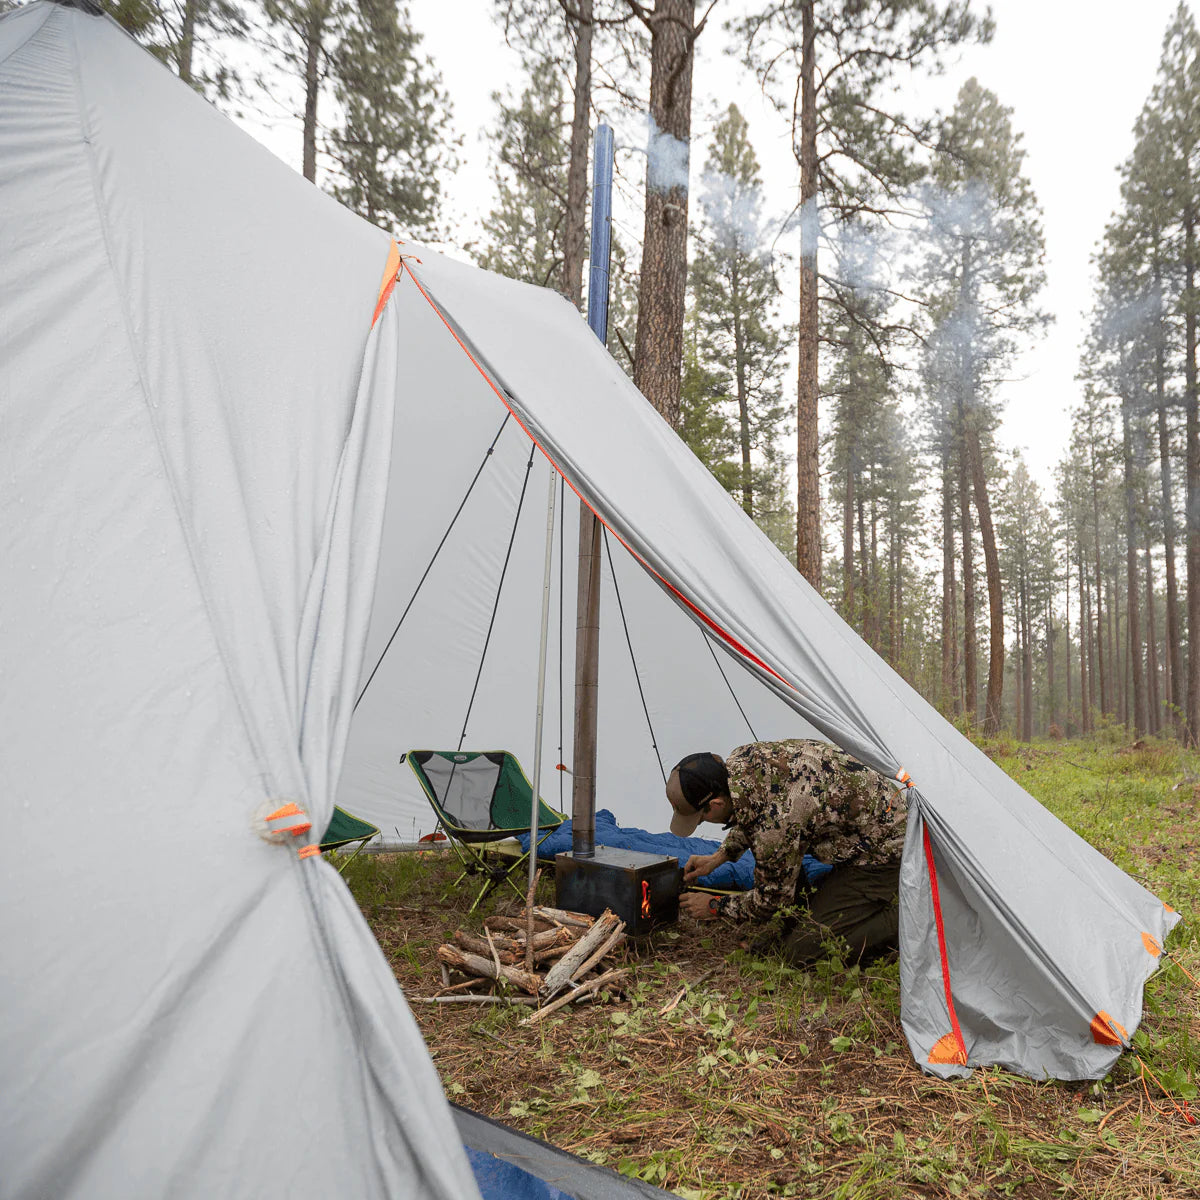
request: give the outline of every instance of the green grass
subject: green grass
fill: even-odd
[[[623,999],[585,1009],[566,1009],[531,1029],[519,1025],[526,1012],[498,1006],[482,1012],[413,1006],[451,1098],[566,1148],[694,1200],[749,1200],[786,1195],[840,1200],[923,1197],[1200,1197],[1200,1126],[1187,1126],[1170,1108],[1196,1097],[1200,1078],[1200,995],[1176,962],[1200,979],[1200,870],[1200,756],[1167,742],[1125,743],[1109,729],[1094,741],[1023,744],[996,741],[983,748],[1061,819],[1182,914],[1161,970],[1150,980],[1134,1054],[1124,1054],[1107,1080],[1042,1084],[992,1068],[950,1083],[923,1075],[912,1059],[900,1026],[897,964],[846,968],[834,954],[804,971],[741,947],[737,930],[683,924],[630,951],[633,979]],[[457,870],[445,854],[359,857],[347,879],[410,997],[438,989],[434,949],[457,928],[479,929],[482,917],[516,899],[500,892],[469,919],[464,915],[478,888],[452,887]],[[669,1012],[661,1011],[686,983],[716,970]],[[1141,1072],[1140,1058],[1167,1089],[1170,1100]],[[552,898],[552,881],[542,880],[539,899]]]

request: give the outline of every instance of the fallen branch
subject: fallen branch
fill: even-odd
[[[541,981],[537,975],[526,972],[514,966],[497,965],[493,962],[479,956],[464,952],[451,945],[442,945],[436,950],[439,960],[468,974],[494,979],[503,979],[513,984],[531,995],[536,995]]]
[[[574,981],[585,975],[593,968],[610,952],[618,945],[625,940],[625,923],[618,920],[617,926],[601,946],[577,969],[571,974],[571,980]]]
[[[487,980],[477,977],[471,977],[454,985],[448,984],[441,989],[435,994],[442,995],[460,992],[475,986],[485,984]]]
[[[483,923],[485,928],[495,931],[508,931],[518,937],[523,938],[527,936],[527,924],[525,920],[512,917],[500,916],[488,916]],[[540,918],[534,923],[541,928],[537,932],[557,931],[558,926],[555,922]]]
[[[658,1012],[658,1016],[665,1016],[676,1008],[683,999],[690,987],[699,987],[719,971],[720,967],[713,967],[706,971],[692,983],[686,982],[676,995]]]
[[[575,975],[580,964],[587,960],[621,921],[608,909],[561,959],[550,969],[541,988],[543,998],[550,998],[557,994]]]
[[[485,936],[496,971],[497,978],[502,978],[502,965],[494,943],[492,939],[491,931],[485,929]]]
[[[516,964],[521,956],[521,949],[509,939],[499,937],[493,941],[489,935],[486,939],[475,937],[460,930],[454,933],[455,942],[465,951],[483,956],[490,956],[496,949],[501,956],[501,961],[509,965]]]
[[[587,914],[573,912],[545,906],[535,906],[533,910],[534,915],[546,921],[558,924],[582,928],[590,928],[594,923],[596,919]]]
[[[548,1004],[520,1023],[522,1025],[531,1025],[570,1003],[578,1001],[597,992],[607,984],[613,983],[629,974],[628,968],[621,968],[607,972]]]
[[[430,997],[418,997],[410,999],[412,1003],[433,1004],[512,1004],[524,1006],[532,1006],[537,1004],[536,998],[529,996],[483,994],[481,995],[441,995]]]

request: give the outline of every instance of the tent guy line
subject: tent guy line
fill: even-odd
[[[484,470],[506,425],[512,414],[507,411],[497,432],[486,452],[465,494],[415,588],[389,639],[370,674],[360,690],[353,707],[357,709],[379,669],[402,625],[460,516],[480,476]]]
[[[551,454],[511,407],[512,392],[500,382],[500,377],[489,362],[486,368],[481,364],[486,361],[476,347],[468,345],[469,339],[443,306],[439,305],[408,264],[408,259],[401,259],[401,269],[407,273],[423,296],[441,319],[467,356],[517,422],[575,494],[579,500],[596,518],[653,577],[739,654],[776,678],[787,688],[799,694],[799,689],[749,650],[657,571],[614,529],[586,498]],[[559,295],[560,300],[574,309],[569,300]]]

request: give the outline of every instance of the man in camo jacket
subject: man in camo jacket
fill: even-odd
[[[756,862],[754,887],[751,891],[723,899],[690,892],[681,899],[681,910],[701,920],[724,918],[773,923],[784,956],[797,964],[818,958],[826,941],[842,939],[856,958],[897,946],[899,873],[907,815],[905,791],[830,743],[808,739],[747,744],[732,751],[727,761],[712,753],[689,755],[671,771],[666,794],[675,811],[671,831],[688,837],[703,819],[723,823],[729,831],[722,846],[712,855],[690,857],[684,869],[687,883],[752,849]],[[801,865],[806,852],[834,868],[810,888]]]

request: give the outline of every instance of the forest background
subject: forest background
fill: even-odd
[[[1136,30],[1093,5],[1036,6],[1013,0],[743,0],[101,0],[101,5],[190,84],[332,195],[376,224],[585,303],[590,135],[599,118],[615,126],[618,144],[610,350],[656,407],[812,584],[904,676],[967,731],[1062,737],[1117,724],[1194,743],[1200,730],[1200,642],[1192,654],[1190,630],[1200,628],[1200,400],[1197,370],[1200,191],[1200,39],[1189,3],[1146,5]],[[1108,183],[1081,169],[1065,203],[1062,163],[1031,160],[1011,106],[985,69],[1012,83],[1014,65],[1058,89],[1032,117],[1065,162],[1080,154]],[[1074,253],[1048,257],[1039,183],[1051,180],[1060,247],[1073,238]],[[1111,85],[1094,94],[1063,88],[1089,52]],[[1022,33],[1006,43],[1006,13]]]

